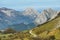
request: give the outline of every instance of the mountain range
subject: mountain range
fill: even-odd
[[[58,11],[56,11],[50,8],[48,9],[43,10],[41,13],[38,11],[32,8],[28,8],[22,11],[18,11],[11,9],[7,8],[3,7],[5,8],[0,8],[0,30],[3,30],[7,28],[12,28],[16,30],[24,30],[31,29],[37,26],[37,25],[41,25],[42,24],[53,19],[58,15]]]

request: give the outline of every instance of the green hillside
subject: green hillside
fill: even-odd
[[[36,27],[38,28],[31,29],[34,31],[32,32],[38,34],[45,31],[49,31],[53,29],[54,27],[55,29],[58,24],[60,20],[60,16],[58,16],[58,17],[46,23],[39,26]]]

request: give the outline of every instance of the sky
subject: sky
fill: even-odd
[[[60,0],[0,0],[0,8],[3,7],[5,7],[18,10],[28,8],[32,7],[30,8],[37,8],[35,9],[40,8],[60,8]]]

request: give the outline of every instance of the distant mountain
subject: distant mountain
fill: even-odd
[[[35,20],[36,23],[38,24],[42,24],[48,21],[53,19],[58,15],[57,11],[53,10],[50,8],[46,10],[43,10]]]
[[[19,24],[9,25],[8,29],[9,28],[11,28],[17,31],[29,30],[33,28],[35,28],[35,24],[31,23],[32,24],[26,24],[28,25],[21,23]]]
[[[56,11],[52,9],[43,10],[40,14],[38,11],[31,8],[27,8],[26,10],[22,11],[17,11],[12,9],[4,8],[0,8],[0,30],[1,30],[11,27],[19,30],[22,30],[17,28],[21,28],[22,28],[26,30],[27,29],[29,29],[27,27],[31,28],[30,29],[35,27],[33,26],[36,26],[40,24],[42,24],[48,21],[53,19],[58,15],[57,11]],[[22,23],[22,24],[21,25],[21,23]],[[11,25],[12,26],[10,26],[10,25]],[[18,26],[19,26],[20,27],[18,27]]]

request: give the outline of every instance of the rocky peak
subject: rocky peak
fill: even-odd
[[[40,13],[36,10],[32,8],[28,8],[24,10],[24,15],[30,15],[34,14],[38,14]]]

